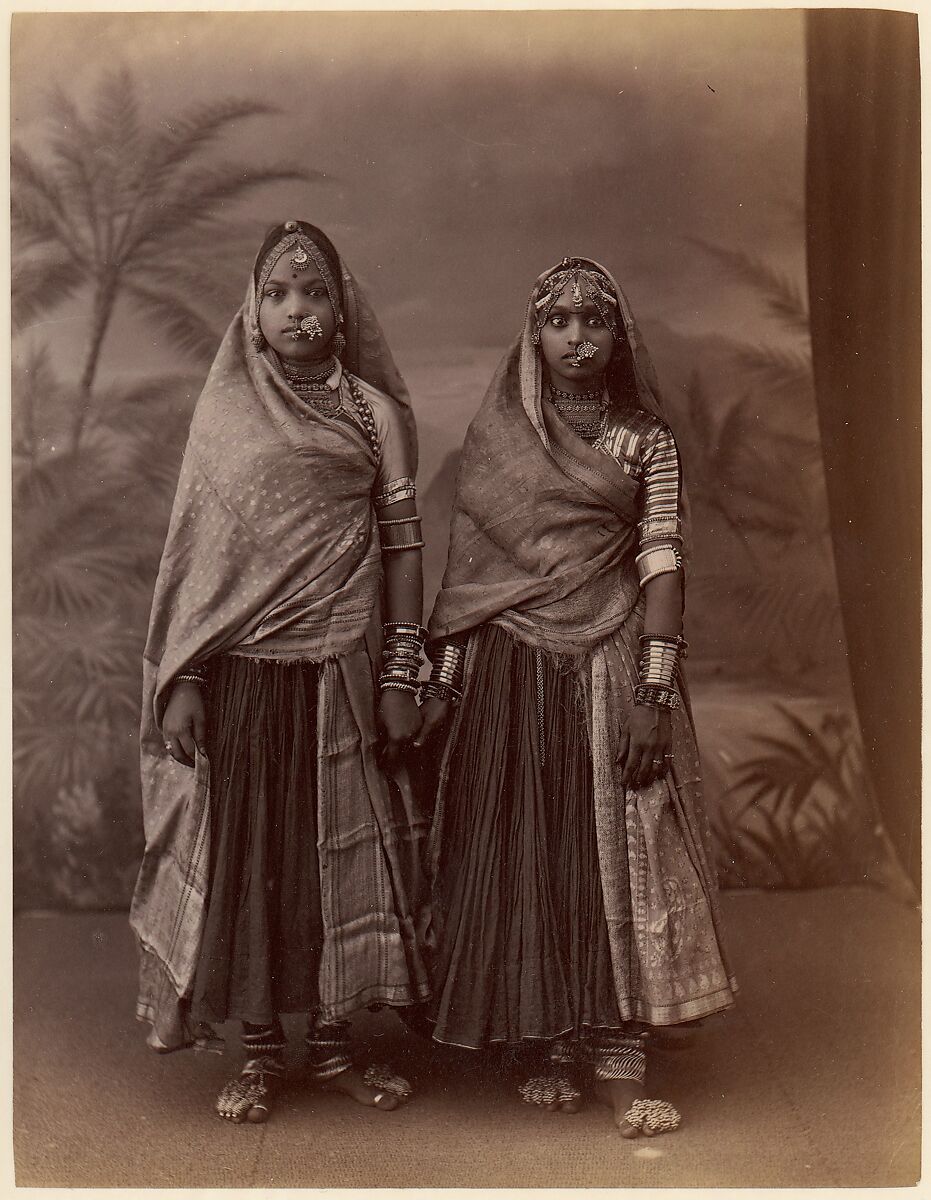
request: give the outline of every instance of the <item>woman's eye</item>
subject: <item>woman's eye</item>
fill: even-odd
[[[306,289],[306,294],[314,298],[321,298],[326,294],[323,288],[316,287],[311,289]]]
[[[551,324],[556,327],[561,327],[566,324],[566,320],[563,316],[559,315],[555,315],[550,318]]]
[[[590,327],[595,328],[600,328],[603,326],[603,322],[601,318],[596,316],[593,316],[588,319],[587,323]]]
[[[264,294],[268,298],[278,298],[283,294],[281,290],[277,289],[267,289]]]

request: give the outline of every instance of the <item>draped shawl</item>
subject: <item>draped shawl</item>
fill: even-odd
[[[612,458],[592,448],[542,406],[542,360],[534,341],[534,298],[550,270],[541,275],[532,294],[522,335],[505,357],[467,434],[458,475],[448,565],[430,624],[431,637],[441,638],[494,621],[526,644],[573,659],[584,695],[593,761],[595,819],[603,898],[616,995],[622,1017],[663,1025],[698,1018],[730,1006],[736,986],[725,955],[694,732],[688,702],[672,714],[673,759],[666,773],[644,789],[626,788],[618,761],[619,735],[633,707],[644,609],[635,565],[640,487]],[[578,261],[605,274],[614,288],[633,365],[637,404],[664,420],[653,368],[622,290],[602,265],[583,259]],[[450,778],[450,752],[469,713],[465,702],[456,711],[441,769],[433,833],[434,864],[438,863]],[[630,404],[631,397],[611,394],[611,404]],[[466,692],[475,663],[466,656]]]
[[[540,285],[553,271],[540,275],[529,302],[523,332],[504,357],[467,434],[460,463],[453,509],[448,564],[430,623],[431,637],[442,638],[494,619],[535,646],[571,655],[583,654],[623,623],[637,602],[639,592],[635,571],[618,572],[618,564],[635,555],[637,486],[617,463],[588,445],[542,406],[543,365],[534,339],[534,300]],[[583,266],[601,272],[611,283],[619,303],[619,330],[630,350],[638,404],[663,420],[663,410],[653,367],[624,294],[607,269],[590,259],[577,259]],[[612,406],[631,404],[631,397],[611,393]]]
[[[194,772],[166,754],[159,727],[174,675],[210,655],[231,649],[271,612],[299,591],[315,599],[302,613],[307,658],[321,661],[348,653],[366,633],[379,598],[380,552],[369,492],[375,467],[373,450],[362,433],[343,421],[326,417],[299,399],[286,384],[272,352],[257,349],[252,336],[259,322],[254,270],[244,304],[227,330],[194,411],[154,596],[144,662],[141,749],[142,793],[146,848],[130,916],[142,952],[138,1015],[153,1025],[149,1043],[159,1050],[190,1043],[197,1032],[188,1027],[184,1009],[197,961],[207,889],[209,765],[199,754]],[[341,265],[346,369],[391,397],[401,407],[415,455],[414,424],[405,388],[373,313],[350,272]]]

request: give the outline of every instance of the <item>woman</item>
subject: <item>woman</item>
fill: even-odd
[[[648,1029],[695,1021],[730,1005],[734,988],[723,954],[695,741],[681,671],[683,501],[676,444],[662,416],[652,370],[623,294],[605,269],[591,260],[572,258],[543,274],[534,287],[522,336],[503,361],[467,437],[458,478],[448,566],[430,625],[433,662],[420,745],[459,702],[443,761],[435,825],[435,914],[440,941],[433,1008],[436,1040],[476,1048],[498,1043],[536,1047],[544,1064],[521,1090],[526,1101],[575,1112],[588,1077],[626,1137],[676,1127],[679,1117],[670,1104],[642,1098]]]
[[[195,410],[156,588],[146,652],[142,752],[146,849],[130,917],[142,956],[138,1016],[152,1025],[149,1043],[158,1050],[212,1042],[211,1023],[241,1019],[246,1065],[218,1096],[217,1110],[226,1120],[261,1122],[268,1117],[285,1050],[280,1013],[308,1012],[310,1071],[317,1081],[376,1108],[393,1109],[410,1091],[404,1080],[354,1063],[346,1018],[365,1005],[413,1006],[429,994],[419,941],[428,911],[416,864],[427,824],[415,810],[408,787],[389,782],[376,761],[376,708],[386,761],[396,766],[400,747],[421,727],[415,687],[422,645],[421,542],[415,504],[415,430],[404,386],[369,307],[326,236],[312,225],[292,220],[272,230],[259,252],[245,302],[227,332]]]

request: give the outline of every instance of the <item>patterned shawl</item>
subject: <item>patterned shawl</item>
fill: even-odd
[[[636,552],[637,486],[618,464],[583,441],[542,407],[543,363],[533,337],[535,304],[541,285],[557,267],[541,274],[530,298],[523,333],[504,358],[469,429],[459,468],[447,568],[430,623],[431,636],[438,639],[494,619],[528,643],[559,653],[580,656],[621,625],[636,604],[639,592],[635,570],[618,572],[619,563]],[[577,259],[585,267],[598,271],[609,280],[617,297],[623,333],[631,354],[637,398],[618,394],[609,371],[609,387],[613,405],[636,403],[662,418],[663,412],[653,368],[624,294],[606,269],[592,260]]]
[[[317,631],[306,657],[321,660],[348,652],[365,633],[379,596],[380,558],[369,493],[375,469],[372,449],[363,435],[345,422],[325,417],[297,398],[285,382],[273,353],[256,349],[252,335],[258,324],[254,270],[245,302],[228,328],[195,409],[156,585],[144,662],[141,762],[146,849],[130,917],[142,952],[142,983],[138,1015],[154,1024],[149,1043],[162,1050],[193,1040],[177,1004],[189,988],[197,958],[206,881],[208,764],[199,757],[196,772],[180,765],[165,753],[159,728],[172,678],[187,666],[232,647],[289,597],[308,587],[318,600],[306,619]],[[341,265],[346,369],[392,397],[403,409],[415,449],[414,425],[406,391],[375,317],[348,270]]]

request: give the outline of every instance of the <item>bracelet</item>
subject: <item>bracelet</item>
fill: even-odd
[[[639,682],[643,685],[653,685],[668,689],[674,688],[680,657],[688,644],[679,636],[659,634],[644,634],[640,636],[641,653],[639,665]]]
[[[380,691],[397,690],[407,692],[416,696],[418,689],[418,685],[412,681],[406,681],[398,679],[386,679],[382,676],[379,680],[379,685]]]
[[[385,641],[382,669],[378,682],[381,690],[401,690],[416,695],[419,689],[418,681],[426,632],[419,624],[404,622],[386,622],[383,626]]]
[[[383,631],[386,638],[389,638],[395,635],[407,635],[418,640],[420,646],[422,647],[427,637],[427,632],[421,625],[410,622],[383,622]]]
[[[680,704],[680,699],[678,694],[674,689],[650,684],[640,684],[635,688],[634,697],[636,704],[665,707],[671,710],[677,709]]]
[[[420,691],[421,703],[432,698],[449,703],[454,706],[461,700],[462,693],[447,684],[435,682],[431,679],[421,684]]]
[[[640,635],[639,640],[641,645],[652,642],[660,642],[678,648],[680,659],[685,659],[688,654],[689,644],[682,634],[676,636],[653,633],[645,633]]]
[[[429,689],[441,689],[443,696],[437,690],[427,691],[426,695],[434,695],[444,699],[453,699],[454,704],[461,697],[464,671],[465,647],[453,641],[445,641],[436,652],[428,685]]]

